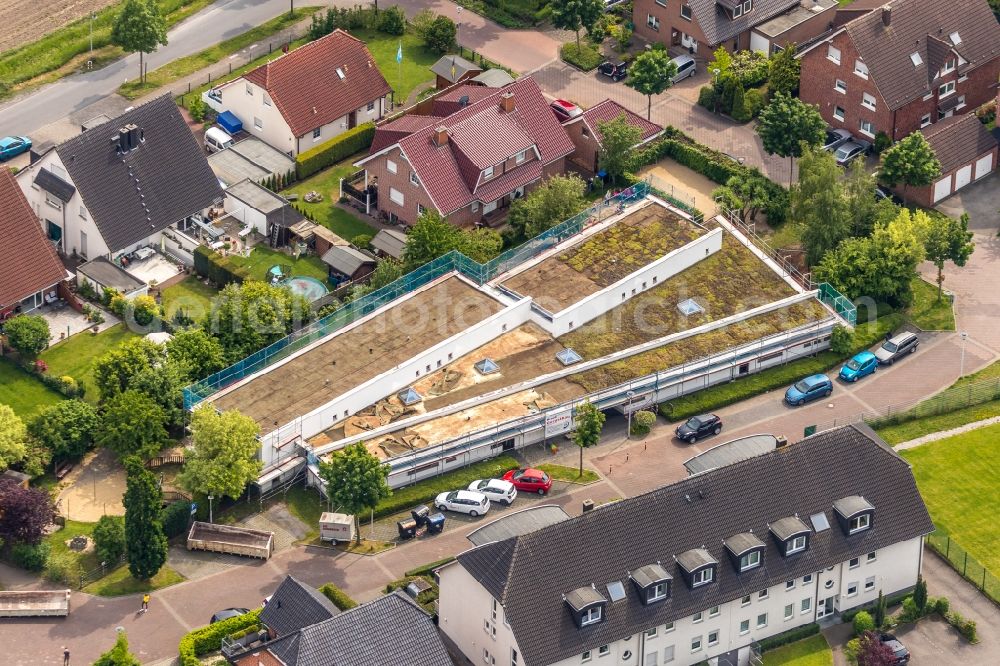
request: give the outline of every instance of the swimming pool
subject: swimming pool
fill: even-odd
[[[284,287],[288,288],[291,292],[302,296],[311,302],[327,294],[329,290],[323,282],[315,278],[304,276],[294,276],[281,283]]]

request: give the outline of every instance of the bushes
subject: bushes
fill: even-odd
[[[841,612],[841,618],[843,622],[852,622],[856,614],[864,610],[874,609],[874,604],[868,604],[851,609],[845,610]],[[909,595],[907,593],[901,593],[885,598],[885,602],[887,606],[892,606],[898,604]]]
[[[186,534],[189,528],[190,514],[190,508],[188,502],[174,502],[165,507],[162,518],[163,530],[168,539]]]
[[[406,571],[404,575],[408,577],[427,576],[433,575],[433,571],[455,560],[455,557],[452,556],[426,564],[411,570]]]
[[[977,625],[975,621],[967,619],[957,612],[953,611],[947,611],[943,617],[949,624],[956,628],[963,637],[970,643],[978,643]]]
[[[819,633],[820,628],[817,623],[808,624],[760,641],[759,646],[761,652],[765,652],[809,637]]]
[[[78,558],[74,553],[64,551],[51,553],[47,559],[44,576],[46,580],[51,582],[74,586],[79,584],[82,571]]]
[[[195,271],[200,275],[206,277],[221,288],[233,282],[240,284],[251,279],[250,273],[245,269],[232,263],[225,257],[203,245],[199,245],[193,252],[195,267]]]
[[[19,543],[15,544],[11,550],[11,558],[14,564],[19,567],[29,571],[41,571],[44,569],[50,553],[50,545],[46,542],[42,542],[38,544],[33,544]]]
[[[360,234],[351,239],[351,243],[356,247],[360,249],[371,249],[371,243],[373,236],[369,234]]]
[[[596,68],[603,61],[603,57],[599,51],[591,45],[585,42],[581,42],[579,48],[574,41],[563,45],[560,49],[561,58],[566,62],[583,71],[590,71]]]
[[[372,142],[375,132],[374,123],[363,123],[314,148],[299,154],[296,158],[296,174],[298,179],[304,179],[354,154],[369,148]]]
[[[632,423],[631,434],[637,436],[643,436],[649,433],[651,428],[656,420],[656,416],[653,412],[647,411],[637,411],[632,418]]]
[[[179,643],[179,653],[181,666],[201,666],[200,656],[221,649],[222,638],[259,624],[260,609],[255,609],[246,614],[193,630],[184,636]]]
[[[357,606],[357,602],[354,600],[338,587],[332,583],[327,583],[320,587],[319,591],[331,601],[339,610],[344,611],[348,610]]]
[[[404,11],[398,6],[394,5],[382,11],[379,20],[379,29],[383,32],[390,35],[399,36],[404,34],[406,26],[406,17]]]
[[[741,87],[737,87],[734,92],[732,99],[732,106],[730,114],[734,120],[744,123],[750,120],[751,116],[746,109],[745,100],[745,92]]]
[[[424,40],[429,49],[440,54],[445,54],[454,49],[456,45],[457,27],[453,20],[445,16],[438,15],[430,24],[427,28],[424,38]]]
[[[125,553],[126,548],[124,518],[117,516],[102,516],[95,526],[92,533],[95,544],[95,550],[102,561],[111,564],[118,562]]]
[[[717,95],[714,86],[703,86],[699,91],[698,104],[708,110],[714,113],[716,111]]]
[[[751,88],[745,92],[744,99],[744,107],[747,114],[749,114],[749,118],[757,117],[763,109],[766,103],[766,99],[764,91],[759,88]]]
[[[871,631],[875,629],[875,623],[871,615],[866,610],[861,610],[854,616],[853,623],[853,628],[855,635],[859,636],[868,631]]]

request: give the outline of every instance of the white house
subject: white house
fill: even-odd
[[[440,569],[439,626],[471,662],[520,666],[660,666],[664,664],[748,664],[752,643],[875,601],[880,590],[887,595],[914,587],[921,566],[922,538],[934,529],[908,464],[864,425],[853,425],[816,434],[798,443],[693,476],[643,495],[615,503],[527,534],[473,548]]]
[[[293,156],[310,149],[360,124],[381,119],[387,110],[387,99],[391,91],[364,42],[339,29],[328,35],[281,56],[215,89],[221,98],[221,107],[235,114],[241,121],[244,129],[279,150]]]

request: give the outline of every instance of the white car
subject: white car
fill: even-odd
[[[485,495],[493,502],[500,502],[509,506],[513,502],[517,495],[517,491],[514,485],[507,481],[500,479],[485,479],[473,481],[469,486],[467,490],[481,493]]]
[[[439,494],[435,500],[435,506],[442,511],[446,510],[465,513],[473,517],[486,514],[490,507],[490,500],[483,493],[466,490],[460,490]]]

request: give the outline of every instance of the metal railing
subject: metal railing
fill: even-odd
[[[126,563],[126,556],[123,554],[116,562],[102,562],[100,566],[92,570],[80,573],[79,584],[78,589],[82,589],[91,583],[99,580]]]
[[[990,571],[958,543],[942,530],[937,530],[927,537],[927,544],[947,562],[957,572],[976,587],[985,595],[995,603],[1000,604],[1000,578]]]

